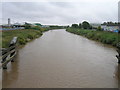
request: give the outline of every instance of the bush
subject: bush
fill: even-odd
[[[20,45],[25,45],[26,44],[26,40],[22,37],[19,37],[18,41]]]
[[[42,35],[42,32],[39,30],[25,29],[23,30],[18,30],[4,31],[2,33],[2,48],[6,48],[10,45],[9,44],[13,37],[17,36],[18,38],[18,44],[21,45],[25,45],[27,41],[27,39],[33,39],[38,37]]]
[[[90,39],[96,40],[101,42],[105,44],[110,44],[117,47],[118,46],[116,46],[119,41],[120,43],[120,40],[117,39],[120,38],[120,34],[115,33],[111,32],[99,31],[95,31],[83,29],[82,29],[68,28],[66,31],[76,34],[84,36]]]
[[[34,39],[34,35],[30,34],[28,34],[27,38],[32,39]]]

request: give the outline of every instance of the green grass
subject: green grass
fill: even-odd
[[[117,47],[117,43],[120,42],[119,38],[120,40],[120,34],[111,32],[99,31],[88,30],[80,29],[72,28],[68,28],[66,31],[76,34],[84,36],[88,38],[89,39],[95,40],[101,42],[105,44],[109,44],[113,46]]]
[[[42,35],[42,32],[39,30],[35,30],[25,29],[23,30],[17,30],[3,31],[2,34],[2,48],[6,48],[10,45],[9,44],[13,37],[17,36],[18,38],[18,45],[24,45],[29,41],[38,37]]]
[[[0,38],[1,42],[0,40],[0,45],[2,48],[6,48],[10,45],[9,44],[13,37],[17,36],[18,38],[18,43],[16,44],[20,45],[24,45],[29,41],[42,35],[43,32],[48,31],[52,29],[56,29],[57,28],[58,30],[59,27],[54,28],[50,27],[43,28],[41,27],[35,27],[37,26],[27,29],[21,30],[16,30],[4,31],[0,32]]]

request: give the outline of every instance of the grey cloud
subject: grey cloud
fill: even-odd
[[[93,23],[102,23],[104,21],[117,21],[117,3],[113,3],[112,0],[109,0],[112,2],[103,3],[98,3],[97,0],[95,1],[97,2],[10,2],[12,3],[6,2],[2,3],[2,7],[3,9],[2,14],[4,19],[2,20],[5,22],[7,21],[5,21],[9,16],[13,22],[21,22],[25,21],[32,22],[40,22],[42,24],[67,24],[78,23],[84,20],[87,20]],[[106,4],[108,3],[108,5]]]

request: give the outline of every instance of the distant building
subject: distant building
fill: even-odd
[[[120,27],[120,25],[118,24],[109,24],[105,25],[103,24],[102,23],[101,28],[105,31],[118,32],[118,31]]]
[[[45,28],[50,27],[50,25],[43,25],[41,26]]]

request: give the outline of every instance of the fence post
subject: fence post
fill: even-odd
[[[3,66],[3,69],[7,69],[7,64]]]
[[[17,37],[13,37],[13,38],[10,43],[9,46],[9,48],[5,49],[7,48],[2,48],[2,63],[1,61],[3,69],[7,69],[7,65],[10,61],[13,62],[14,62],[14,61],[13,57],[14,58],[16,54],[16,49]]]
[[[118,50],[117,48],[118,55],[116,55],[116,56],[118,60],[119,65],[120,63],[120,41],[117,45]]]

